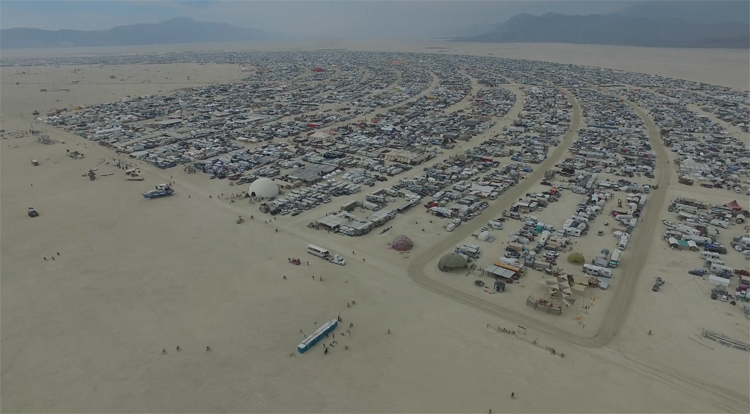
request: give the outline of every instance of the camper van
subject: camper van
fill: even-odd
[[[619,242],[618,246],[619,250],[623,251],[625,250],[629,240],[627,236],[622,236]]]
[[[572,227],[569,227],[565,229],[565,234],[571,236],[577,237],[581,237],[582,234],[581,229]]]
[[[710,267],[714,265],[724,265],[726,264],[722,258],[710,257],[705,259],[706,263],[707,263],[708,267]]]
[[[725,229],[728,228],[730,222],[718,219],[714,219],[710,221],[710,224],[715,226],[720,227]]]
[[[725,265],[713,264],[712,264],[710,268],[710,271],[720,276],[726,275],[730,275],[734,273],[734,269]]]
[[[721,257],[722,256],[718,253],[709,251],[703,251],[702,253],[701,251],[700,257],[705,260],[708,260],[709,258],[720,259]]]
[[[583,272],[595,276],[599,276],[607,278],[611,278],[612,274],[612,270],[610,269],[588,264],[583,264]]]
[[[458,244],[454,252],[464,254],[475,259],[479,257],[480,253],[480,247],[478,246],[466,243]]]
[[[621,251],[619,250],[614,250],[614,251],[611,256],[609,261],[608,266],[612,268],[616,268],[618,266],[620,259]]]

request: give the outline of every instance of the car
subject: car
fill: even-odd
[[[652,290],[654,292],[658,292],[660,288],[660,285],[657,283],[653,285]]]

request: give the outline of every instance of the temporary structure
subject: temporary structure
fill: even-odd
[[[572,290],[567,279],[563,277],[559,277],[555,278],[548,278],[537,282],[546,286],[551,297],[560,297],[565,304],[569,306],[573,305],[575,303],[576,299],[572,297]],[[582,292],[579,288],[575,288],[576,291]]]
[[[407,251],[412,249],[414,245],[412,240],[408,237],[404,235],[397,236],[392,242],[391,246],[394,250],[402,252]]]
[[[585,259],[583,255],[582,254],[577,252],[573,252],[568,256],[567,260],[569,263],[581,265],[585,263]]]
[[[278,185],[268,178],[262,177],[253,182],[250,186],[247,193],[251,197],[267,198],[276,197],[279,193]]]
[[[463,256],[457,253],[450,253],[443,256],[438,263],[438,267],[440,271],[453,270],[451,269],[466,267],[467,265],[467,259]]]

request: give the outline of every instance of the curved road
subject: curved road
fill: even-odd
[[[664,207],[669,176],[666,165],[667,155],[660,138],[659,131],[652,119],[645,111],[623,98],[645,123],[652,148],[657,152],[656,172],[661,190],[654,191],[647,202],[640,225],[631,243],[635,248],[632,256],[644,259],[629,261],[618,278],[620,283],[598,332],[591,338],[584,338],[530,316],[481,299],[453,288],[427,276],[424,269],[435,258],[435,252],[445,252],[482,226],[483,221],[476,221],[473,226],[466,223],[428,250],[413,259],[408,269],[408,275],[416,283],[427,290],[472,308],[526,327],[573,346],[588,348],[604,348],[602,355],[595,355],[624,368],[634,370],[646,376],[702,396],[728,411],[745,412],[748,405],[747,397],[730,389],[704,382],[652,361],[641,360],[633,356],[626,356],[613,350],[606,348],[622,329],[630,310],[641,273],[644,268],[658,224],[660,210]],[[553,153],[519,184],[506,191],[501,201],[486,209],[487,217],[495,216],[526,192],[543,177],[544,171],[556,163],[566,152],[571,145],[581,126],[581,107],[569,91],[564,92],[573,105],[573,114],[569,130]]]
[[[746,412],[748,405],[747,397],[734,391],[687,376],[674,369],[631,355],[625,355],[607,346],[616,338],[627,318],[638,284],[638,280],[643,270],[658,224],[659,213],[665,203],[668,175],[666,166],[667,154],[661,142],[657,127],[645,111],[623,98],[645,122],[652,148],[658,153],[656,171],[661,189],[652,193],[632,242],[634,256],[644,258],[623,263],[620,283],[597,334],[591,338],[583,338],[525,314],[511,310],[455,289],[428,277],[425,272],[426,266],[435,258],[435,252],[444,252],[468,236],[482,225],[482,221],[478,220],[464,224],[432,247],[412,260],[406,273],[388,263],[368,263],[396,276],[407,276],[416,283],[427,290],[490,315],[519,324],[571,346],[598,350],[587,354],[605,363],[632,370],[648,378],[670,384],[711,401],[726,411]],[[564,156],[576,137],[581,126],[581,107],[573,95],[566,89],[565,94],[573,104],[572,114],[569,129],[559,144],[544,162],[536,166],[535,171],[528,175],[524,181],[506,191],[497,203],[487,208],[483,217],[495,216],[542,179],[544,172]],[[223,203],[216,199],[216,204],[239,214],[247,214],[246,210],[234,205]],[[183,181],[181,185],[198,194],[208,195],[208,191]],[[415,100],[436,86],[436,77],[433,73],[433,83],[421,93],[407,101]],[[149,168],[154,174],[165,179],[168,175],[164,171]],[[68,135],[66,131],[54,129],[54,133]],[[307,235],[297,234],[301,239],[308,239]],[[48,125],[40,125],[41,129],[48,130]]]

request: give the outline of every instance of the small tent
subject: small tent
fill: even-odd
[[[573,264],[582,265],[585,263],[585,259],[583,255],[582,254],[577,252],[573,252],[568,256],[567,260],[568,262]]]
[[[733,200],[733,201],[724,205],[724,207],[730,208],[731,209],[735,211],[741,211],[742,209],[742,208],[736,200]]]

